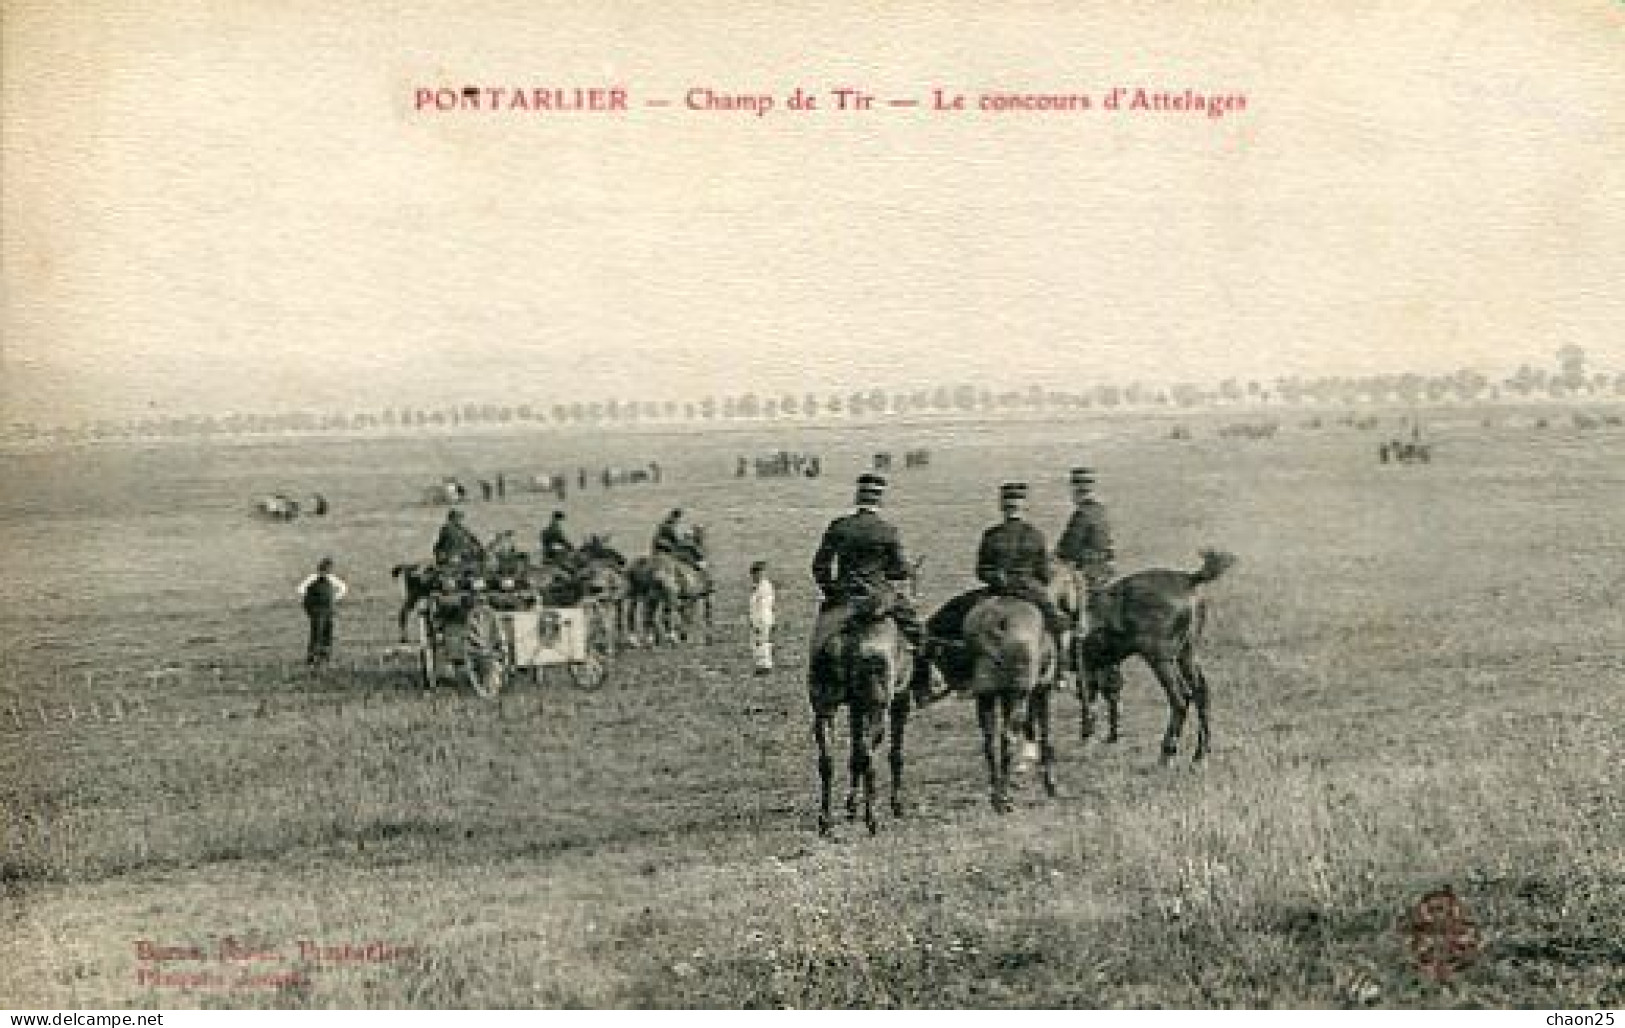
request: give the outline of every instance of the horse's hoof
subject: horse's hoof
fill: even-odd
[[[833,838],[833,830],[829,819],[821,817],[818,826],[818,832],[821,837],[827,839]]]
[[[1104,741],[1109,744],[1116,744],[1119,740],[1119,735],[1115,732],[1110,732]]]
[[[871,836],[878,835],[878,820],[871,814],[866,819],[866,825]]]
[[[1048,798],[1053,799],[1059,798],[1061,793],[1056,783],[1051,780],[1045,780],[1043,784],[1045,792]]]
[[[901,819],[907,817],[908,813],[907,806],[901,801],[893,801],[891,805],[891,810],[894,818]]]

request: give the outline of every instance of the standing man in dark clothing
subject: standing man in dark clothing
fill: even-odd
[[[1105,508],[1092,496],[1092,487],[1095,481],[1091,468],[1075,467],[1069,473],[1075,508],[1056,547],[1056,557],[1077,569],[1084,581],[1088,594],[1088,608],[1092,613],[1096,610],[1098,596],[1113,576],[1114,551]]]
[[[911,577],[898,530],[880,516],[879,510],[887,484],[885,477],[868,473],[858,477],[855,512],[830,522],[813,559],[812,574],[824,597],[813,630],[810,651],[816,657],[829,637],[839,630],[849,615],[848,599],[883,589],[891,592],[890,614],[906,639],[915,649],[912,687],[918,691],[930,678],[930,665],[921,652],[923,630],[909,594],[900,586]],[[815,687],[824,671],[815,658],[809,671]]]
[[[307,664],[314,670],[330,661],[334,634],[334,614],[337,602],[347,594],[347,585],[333,573],[334,563],[330,557],[319,560],[315,574],[306,577],[299,585],[297,590],[309,623],[309,634],[307,648]]]
[[[565,514],[562,510],[555,510],[548,525],[542,530],[540,537],[540,547],[542,559],[547,562],[562,563],[570,557],[575,548],[568,538],[564,528]]]

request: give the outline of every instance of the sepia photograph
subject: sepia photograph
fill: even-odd
[[[663,5],[614,1],[0,0],[0,1006],[10,1011],[389,1010],[1524,1010],[1602,1028],[1625,1003],[1625,12],[1618,0],[840,2]]]

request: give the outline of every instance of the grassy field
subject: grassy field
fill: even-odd
[[[1062,425],[757,430],[681,437],[504,435],[431,440],[315,440],[200,449],[114,449],[0,458],[0,548],[9,564],[0,667],[0,1002],[22,1007],[189,1006],[1511,1006],[1569,1009],[1625,1006],[1625,786],[1619,726],[1625,723],[1625,434],[1485,426],[1465,411],[1435,425],[1434,464],[1379,467],[1375,434],[1289,416],[1273,440],[1222,440],[1198,420],[1193,442],[1168,440],[1169,421],[1123,419]],[[910,817],[824,843],[813,833],[816,779],[802,676],[813,592],[806,568],[822,524],[848,506],[851,478],[875,449],[932,448],[932,466],[894,474],[890,511],[924,565],[928,607],[968,586],[976,536],[994,517],[1000,479],[1035,483],[1034,519],[1054,538],[1065,515],[1065,468],[1093,463],[1119,534],[1120,568],[1194,565],[1200,545],[1235,551],[1242,563],[1209,591],[1215,614],[1205,656],[1215,692],[1214,756],[1204,767],[1156,762],[1165,708],[1148,672],[1129,667],[1122,743],[1079,742],[1076,700],[1060,700],[1062,798],[1050,801],[1027,779],[1011,816],[991,812],[972,708],[952,700],[910,722]],[[722,587],[719,636],[710,646],[623,655],[596,694],[552,678],[488,704],[449,687],[425,693],[390,646],[398,594],[389,565],[423,556],[443,512],[418,501],[435,478],[648,461],[666,469],[663,484],[573,493],[566,506],[576,533],[607,528],[627,550],[641,550],[661,511],[679,504],[709,528]],[[1423,894],[1450,886],[1480,934],[1476,961],[1444,982],[1417,973],[1400,923]],[[340,619],[338,668],[314,680],[299,669],[304,627],[292,587],[328,553],[355,590]],[[779,583],[782,671],[753,679],[743,632],[746,566],[770,560]],[[824,455],[821,480],[734,480],[733,456],[785,447]],[[277,488],[331,497],[332,517],[274,526],[248,516],[253,497]],[[470,509],[480,532],[517,528],[530,543],[553,501],[524,495]],[[203,959],[149,960],[142,944],[197,949]]]

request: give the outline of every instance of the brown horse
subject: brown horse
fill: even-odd
[[[614,613],[612,619],[606,619],[605,627],[609,630],[612,644],[617,645],[630,636],[633,627],[630,622],[630,589],[628,575],[617,558],[606,556],[596,557],[580,552],[575,567],[575,577],[583,596],[593,601],[600,609]]]
[[[1054,641],[1046,629],[1042,612],[1030,601],[1011,596],[994,595],[980,601],[966,615],[963,632],[971,664],[969,690],[975,698],[990,779],[992,807],[1001,814],[1012,810],[1009,794],[1013,749],[1019,744],[1018,735],[1036,736],[1040,751],[1045,791],[1052,796],[1057,792],[1054,774],[1055,751],[1051,741],[1050,699],[1058,662]]]
[[[1233,554],[1203,549],[1201,567],[1191,572],[1152,568],[1121,578],[1104,588],[1095,611],[1100,621],[1090,626],[1081,646],[1083,674],[1079,689],[1083,707],[1082,738],[1093,734],[1092,699],[1105,696],[1109,718],[1108,743],[1117,741],[1122,661],[1139,654],[1153,670],[1166,695],[1171,712],[1160,751],[1164,762],[1176,755],[1188,708],[1194,703],[1197,716],[1197,741],[1192,760],[1201,760],[1211,748],[1209,716],[1210,691],[1196,653],[1206,617],[1206,603],[1200,587],[1217,579],[1237,562]]]
[[[839,626],[824,637],[813,641],[812,669],[809,699],[813,711],[820,780],[819,834],[829,836],[832,828],[831,808],[834,768],[830,735],[835,714],[845,705],[850,717],[849,786],[846,803],[848,819],[856,819],[861,788],[864,822],[872,835],[879,830],[874,808],[876,790],[874,756],[883,741],[890,718],[891,807],[895,816],[903,816],[902,786],[904,733],[912,702],[907,686],[912,670],[911,648],[889,613],[889,591],[847,600],[845,615],[833,622]]]
[[[693,540],[683,557],[663,552],[635,560],[628,573],[632,603],[628,618],[636,627],[647,632],[652,642],[673,644],[692,635],[698,613],[709,638],[713,625],[712,597],[714,585],[710,571],[704,566],[703,529],[696,525],[692,535]]]

